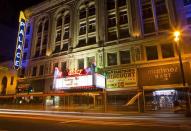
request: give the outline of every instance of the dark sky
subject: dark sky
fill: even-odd
[[[22,10],[31,6],[39,3],[46,0],[0,0],[0,62],[7,60],[13,60],[14,56],[15,49],[17,36],[18,26],[18,19],[20,10]]]

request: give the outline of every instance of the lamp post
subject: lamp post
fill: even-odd
[[[176,44],[176,47],[179,59],[180,68],[182,81],[183,86],[184,88],[186,84],[185,83],[185,78],[183,66],[182,58],[181,54],[180,39],[180,35],[181,35],[179,31],[175,31],[174,34],[174,40]],[[190,100],[189,93],[189,87],[186,91],[186,116],[191,116]]]

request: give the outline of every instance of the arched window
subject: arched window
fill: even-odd
[[[128,15],[127,0],[107,0],[107,6],[108,18],[107,18],[108,40],[109,41],[125,38],[129,38],[130,36],[129,30]]]
[[[78,38],[78,43],[77,47],[81,47],[90,45],[95,44],[96,44],[96,12],[95,3],[94,1],[90,1],[90,2],[83,3],[80,5],[79,12],[79,21]]]
[[[40,19],[38,23],[39,23],[37,27],[38,27],[37,31],[35,51],[34,57],[37,58],[35,57],[45,56],[46,54],[47,45],[48,41],[48,36],[49,24],[49,20],[45,17],[41,19]]]
[[[69,10],[65,9],[61,11],[57,14],[56,24],[56,28],[55,35],[56,33],[55,40],[55,47],[53,53],[58,53],[64,51],[68,51],[68,47],[70,34],[70,15]]]

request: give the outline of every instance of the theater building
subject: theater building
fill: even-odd
[[[93,108],[107,106],[107,110],[139,111],[144,110],[161,110],[170,111],[173,107],[173,101],[178,100],[184,102],[184,91],[190,87],[190,80],[191,76],[190,72],[191,48],[191,12],[190,14],[191,0],[90,0],[48,0],[23,11],[27,19],[26,26],[25,41],[22,60],[22,68],[20,69],[20,75],[18,87],[21,91],[17,94],[24,94],[24,92],[31,90],[27,95],[36,95],[36,97],[42,97],[42,101],[47,105],[80,107],[86,105]],[[92,76],[100,75],[105,77],[105,85],[100,88],[93,83],[88,83],[89,80],[87,72],[83,74],[83,70],[91,69],[94,64],[95,71]],[[181,31],[181,38],[178,46],[174,39],[173,33],[176,29]],[[182,71],[180,67],[178,53],[179,48],[181,51],[185,82],[182,78]],[[79,83],[65,84],[70,78],[81,80]],[[56,67],[63,74],[58,77],[54,77]],[[60,85],[56,84],[58,88],[54,88],[54,81],[58,81],[58,79],[62,79]],[[98,81],[101,79],[94,77]],[[67,74],[73,72],[73,74]]]

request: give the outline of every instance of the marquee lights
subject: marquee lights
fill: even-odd
[[[15,53],[14,66],[15,69],[19,69],[21,66],[22,62],[22,58],[23,46],[25,34],[25,29],[26,19],[23,12],[21,10],[19,20],[19,28],[17,42],[16,49]]]

